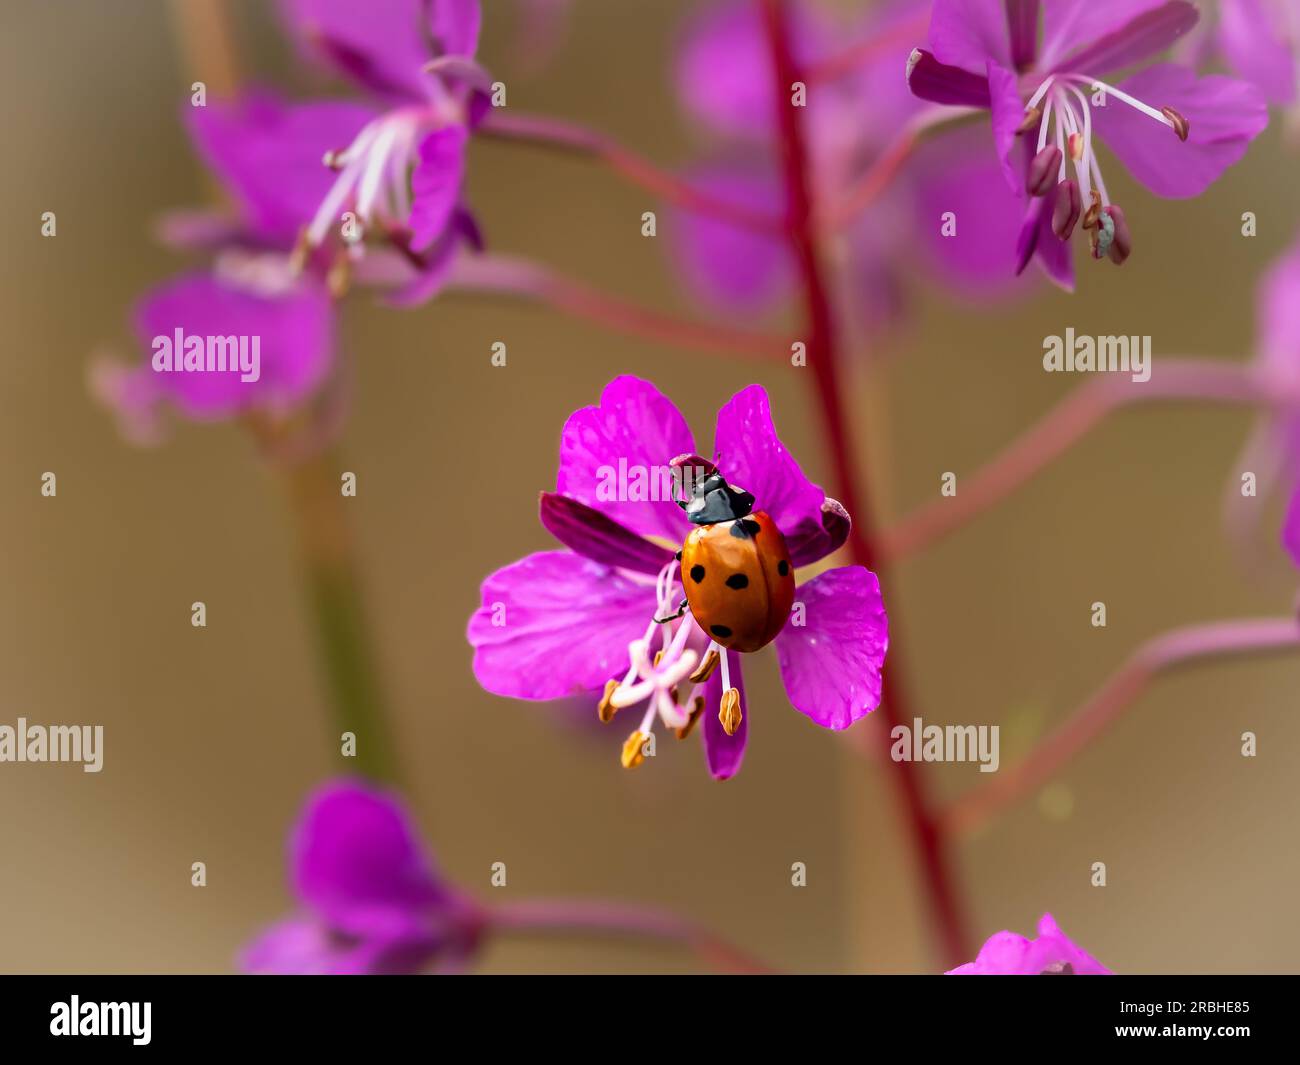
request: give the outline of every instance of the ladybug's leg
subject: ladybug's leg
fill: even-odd
[[[683,598],[678,609],[674,614],[661,618],[657,617],[653,619],[656,624],[662,624],[670,622],[684,616],[688,609],[688,600]]]

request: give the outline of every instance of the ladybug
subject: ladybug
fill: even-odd
[[[754,495],[728,483],[718,470],[713,469],[693,484],[689,500],[676,500],[694,526],[677,555],[681,564],[681,582],[686,597],[675,616],[656,620],[662,623],[683,615],[688,607],[699,627],[721,647],[740,652],[755,652],[773,641],[783,628],[794,602],[795,586],[793,569],[783,534],[768,513],[753,510]]]

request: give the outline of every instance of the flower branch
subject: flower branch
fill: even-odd
[[[1225,404],[1285,406],[1300,405],[1300,386],[1280,380],[1261,367],[1192,359],[1171,359],[1160,362],[1149,381],[1141,383],[1115,376],[1095,378],[1076,390],[981,469],[961,480],[958,494],[923,505],[882,533],[881,546],[884,557],[894,561],[926,548],[994,506],[1075,445],[1108,415],[1125,407],[1158,402],[1201,402]]]
[[[810,85],[827,82],[851,75],[867,64],[886,56],[892,51],[904,46],[909,46],[925,37],[929,23],[929,11],[919,16],[904,20],[854,44],[809,66],[804,75],[805,82]]]
[[[478,135],[526,143],[599,159],[632,183],[678,206],[705,214],[742,228],[769,235],[781,234],[785,228],[784,220],[765,212],[748,208],[732,200],[713,195],[686,182],[606,135],[573,123],[549,118],[493,112],[476,131]]]
[[[903,126],[872,163],[829,208],[820,224],[826,233],[834,233],[849,225],[887,189],[927,133],[941,126],[949,126],[980,113],[973,108],[936,107],[921,112]]]
[[[462,256],[452,268],[447,287],[454,291],[513,296],[531,300],[619,331],[657,341],[732,355],[769,357],[788,350],[790,341],[784,337],[702,321],[693,321],[658,312],[608,294],[533,261],[510,256],[487,254]]]
[[[1155,676],[1181,667],[1203,664],[1223,658],[1290,651],[1300,648],[1300,625],[1294,616],[1209,623],[1177,629],[1148,641],[1086,701],[1014,767],[997,775],[994,781],[952,803],[943,815],[944,828],[956,835],[970,835],[1011,804],[1041,787],[1122,714],[1146,689]]]

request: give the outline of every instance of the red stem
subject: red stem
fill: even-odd
[[[848,543],[854,561],[876,571],[881,556],[874,539],[866,492],[859,501],[855,485],[863,484],[843,407],[837,365],[835,326],[815,223],[809,168],[800,108],[793,106],[788,95],[794,82],[802,80],[790,50],[784,0],[759,0],[776,76],[776,105],[780,131],[791,240],[803,280],[808,364],[812,366],[840,498],[855,519]],[[967,932],[944,832],[927,795],[917,763],[891,760],[893,775],[906,816],[944,960],[953,966],[969,959]],[[898,656],[899,611],[890,600],[892,660],[879,709],[887,727],[880,733],[886,740],[895,725],[913,718]]]

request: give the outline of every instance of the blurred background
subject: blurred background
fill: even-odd
[[[130,353],[129,306],[182,261],[151,238],[158,211],[210,202],[213,190],[176,118],[192,84],[226,62],[216,35],[207,49],[182,46],[177,23],[187,7],[228,18],[240,75],[306,96],[328,84],[302,71],[265,3],[9,1],[0,12],[5,148],[0,187],[11,234],[0,263],[0,483],[6,500],[0,556],[0,720],[105,725],[104,772],[67,765],[0,764],[0,968],[12,972],[225,972],[249,937],[293,906],[285,881],[285,836],[309,788],[341,771],[283,492],[238,426],[183,426],[159,449],[128,446],[85,387],[89,355],[105,346]],[[360,484],[351,501],[366,597],[410,803],[447,876],[486,899],[492,862],[507,862],[511,896],[589,896],[658,903],[696,917],[783,970],[920,973],[939,969],[887,768],[789,708],[770,653],[748,671],[752,732],[744,771],[723,785],[709,779],[697,743],[668,747],[637,773],[618,768],[623,730],[485,694],[474,682],[464,630],[485,574],[550,542],[536,519],[537,490],[551,487],[563,419],[623,371],[653,378],[708,440],[716,408],[751,381],[767,386],[781,434],[808,474],[834,492],[806,370],[634,340],[538,307],[453,295],[402,313],[360,295],[349,300],[341,337],[355,377],[353,407],[339,450]],[[1280,509],[1261,499],[1260,546],[1246,559],[1224,536],[1220,503],[1254,416],[1243,409],[1164,408],[1119,414],[1005,504],[890,573],[885,602],[903,607],[886,670],[906,668],[927,723],[1001,723],[1004,768],[1149,638],[1181,623],[1292,610],[1295,574],[1276,543]],[[975,942],[1004,927],[1030,934],[1042,912],[1115,971],[1294,971],[1299,950],[1295,692],[1300,655],[1200,667],[1159,681],[1043,795],[1027,798],[955,852]],[[1108,182],[1141,235],[1138,253],[1121,269],[1080,259],[1078,292],[1070,297],[1035,279],[1019,299],[978,303],[906,275],[911,312],[846,380],[883,519],[934,498],[942,470],[971,471],[1081,381],[1041,372],[1042,337],[1064,331],[1153,335],[1157,355],[1252,356],[1255,282],[1298,228],[1293,162],[1276,121],[1235,169],[1197,201],[1158,201],[1109,166]],[[670,167],[700,148],[676,103],[669,72],[687,2],[576,0],[557,53],[533,71],[516,4],[487,4],[481,61],[509,84],[510,107],[590,124]],[[659,205],[596,164],[508,144],[475,143],[467,192],[494,248],[529,255],[632,301],[698,315],[658,242],[639,235],[640,214]],[[693,971],[697,962],[675,949],[615,943],[493,941],[483,971]],[[928,766],[931,785],[947,797],[984,782],[974,764]],[[190,602],[207,602],[207,629],[190,627]],[[1258,733],[1259,757],[1240,756],[1242,731]],[[58,498],[40,497],[42,472],[58,473]],[[58,237],[41,238],[39,216],[57,212]],[[793,861],[807,863],[808,887],[790,887]],[[508,367],[490,365],[493,341],[508,343]],[[1095,599],[1108,606],[1107,628],[1088,624]],[[1244,210],[1257,212],[1258,237],[1240,236]],[[207,863],[208,886],[190,887],[192,862]],[[1090,886],[1092,862],[1107,863],[1108,886]]]

